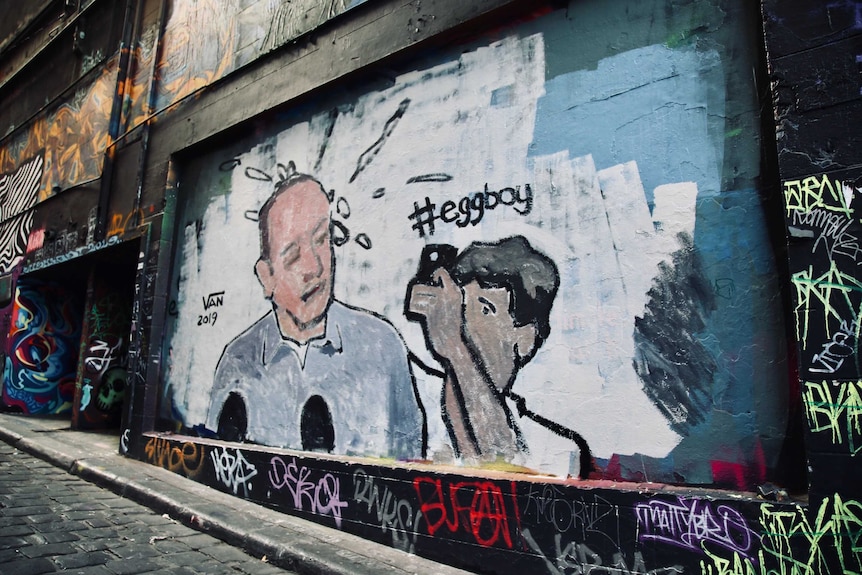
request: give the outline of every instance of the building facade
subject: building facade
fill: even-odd
[[[860,320],[858,157],[860,3],[720,0],[599,2],[297,0],[46,0],[5,4],[0,45],[0,340],[3,356],[2,405],[29,415],[68,413],[74,429],[117,428],[123,453],[243,498],[452,565],[484,573],[854,573],[862,570]]]

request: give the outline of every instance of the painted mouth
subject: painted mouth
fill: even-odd
[[[301,295],[301,301],[305,302],[314,297],[321,292],[324,286],[324,282],[319,282],[321,283],[316,284],[310,289],[305,292]]]

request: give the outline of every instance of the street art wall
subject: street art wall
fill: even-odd
[[[236,144],[204,151],[182,169],[161,396],[161,414],[180,430],[208,437],[346,456],[357,455],[576,477],[733,487],[750,490],[772,477],[789,426],[786,358],[778,280],[759,195],[758,105],[751,79],[754,35],[740,6],[691,3],[669,16],[657,7],[629,3],[624,46],[591,41],[605,7],[586,1],[423,59],[391,77],[262,119],[252,135]]]
[[[95,268],[91,278],[92,286],[84,321],[81,358],[78,364],[75,399],[76,427],[81,429],[111,427],[119,425],[127,389],[128,339],[131,323],[131,293],[124,291],[109,267],[103,265]]]
[[[810,485],[809,498],[814,503],[840,494],[846,501],[862,498],[860,446],[862,439],[862,408],[859,333],[862,310],[862,285],[859,272],[860,202],[862,179],[855,126],[862,109],[859,77],[860,2],[826,4],[805,1],[789,6],[769,0],[763,7],[766,34],[772,58],[770,73],[775,88],[774,103],[779,168],[794,311],[792,318],[799,357],[798,382],[803,403]],[[858,530],[852,534],[858,544]]]
[[[11,174],[23,170],[35,157],[40,156],[41,182],[37,189],[36,201],[41,201],[67,188],[90,181],[100,176],[106,148],[111,143],[108,134],[109,123],[117,76],[118,60],[116,56],[104,64],[103,68],[91,80],[38,116],[25,128],[9,135],[0,145],[0,171]]]
[[[59,285],[28,278],[18,278],[6,342],[2,400],[5,406],[30,414],[56,414],[71,411],[74,393],[79,341],[81,330],[82,313],[80,297]]]
[[[858,573],[862,565],[859,536],[862,531],[862,509],[857,501],[832,495],[808,509],[793,503],[756,500],[714,490],[707,493],[656,485],[639,485],[638,491],[614,489],[606,483],[584,489],[574,483],[489,472],[472,476],[413,467],[395,468],[317,458],[288,452],[267,453],[259,447],[218,444],[199,440],[191,442],[168,436],[154,436],[145,442],[146,461],[233,495],[404,550],[479,573],[575,575],[587,573],[617,575],[767,575],[771,574],[810,575]]]
[[[227,0],[166,0],[165,23],[153,22],[141,31],[135,47],[135,70],[126,95],[125,125],[130,129],[142,122],[150,115],[164,110],[187,96],[290,41],[314,29],[366,0],[292,0]]]

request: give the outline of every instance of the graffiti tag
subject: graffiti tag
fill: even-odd
[[[694,551],[702,551],[704,544],[708,543],[727,550],[744,554],[750,552],[755,541],[759,541],[759,535],[749,527],[744,517],[736,510],[726,505],[719,505],[714,508],[710,502],[702,499],[688,499],[678,498],[676,502],[671,501],[653,500],[638,504],[635,509],[640,530],[639,541],[649,540],[662,542]]]
[[[416,477],[414,481],[414,487],[420,502],[420,510],[425,518],[429,534],[433,536],[441,528],[445,526],[450,533],[461,531],[472,535],[476,542],[483,546],[492,546],[501,541],[508,549],[513,547],[513,530],[516,535],[520,527],[514,482],[511,487],[515,519],[511,528],[506,505],[506,499],[500,487],[490,481],[472,481],[458,482],[444,487],[442,480],[425,477]]]
[[[826,373],[831,374],[836,372],[843,364],[845,359],[853,355],[855,350],[856,335],[859,325],[857,321],[853,321],[849,326],[846,321],[842,320],[840,328],[832,337],[830,341],[823,345],[823,349],[820,354],[815,354],[812,360],[817,367],[811,367],[810,371],[816,373]]]
[[[258,474],[257,468],[247,461],[240,450],[231,450],[227,448],[216,449],[210,453],[217,480],[232,491],[235,496],[241,486],[244,497],[248,497],[248,492],[252,490],[250,480]]]
[[[584,533],[594,531],[604,533],[609,532],[609,527],[615,529],[616,526],[608,526],[604,520],[616,517],[617,507],[603,498],[597,496],[591,501],[572,500],[566,497],[564,492],[558,487],[554,485],[541,485],[531,484],[523,512],[524,518],[533,513],[539,522],[553,524],[560,533],[573,528],[580,528]]]
[[[203,446],[190,442],[186,442],[181,446],[173,446],[169,440],[161,438],[151,438],[145,446],[145,454],[148,462],[173,472],[192,478],[197,477],[202,470],[205,459],[205,450]]]
[[[415,531],[422,516],[421,510],[414,510],[412,503],[408,500],[396,498],[388,487],[381,487],[377,485],[376,478],[370,476],[361,468],[354,471],[354,490],[353,501],[365,506],[367,513],[374,513],[382,533],[391,533],[393,547],[409,552],[414,552],[416,539]]]
[[[830,432],[833,445],[842,445],[846,440],[850,454],[854,455],[862,451],[862,382],[844,382],[833,384],[823,381],[821,382],[805,382],[804,401],[806,416],[812,433]]]
[[[96,339],[90,346],[88,350],[88,354],[84,361],[86,367],[90,372],[101,373],[118,357],[118,351],[122,344],[122,339],[112,345],[102,340]]]
[[[790,180],[783,182],[785,202],[788,215],[795,211],[808,212],[816,208],[821,208],[832,211],[840,212],[850,217],[853,211],[849,206],[848,191],[852,192],[848,185],[847,190],[839,180],[831,181],[828,175],[824,174],[820,177],[816,176],[810,176],[800,180]]]
[[[309,511],[314,514],[333,517],[337,527],[341,528],[342,508],[348,507],[348,503],[340,499],[340,481],[330,473],[326,473],[322,478],[315,480],[308,480],[314,471],[306,466],[298,467],[293,457],[287,464],[281,457],[275,456],[271,459],[271,467],[268,474],[271,486],[278,490],[285,488],[289,491],[294,508],[300,511]]]
[[[585,544],[572,541],[563,547],[561,543],[561,533],[555,534],[555,548],[551,556],[547,555],[533,537],[529,529],[523,528],[522,537],[529,547],[541,557],[551,575],[672,575],[685,572],[681,566],[674,566],[647,570],[642,554],[638,551],[634,552],[631,568],[627,563],[625,558],[621,552],[614,553],[610,563],[604,563],[601,556]]]

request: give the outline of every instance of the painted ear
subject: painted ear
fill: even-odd
[[[274,291],[273,272],[271,263],[262,259],[258,259],[255,265],[255,274],[257,277],[263,288],[265,299],[272,299]]]
[[[528,324],[523,326],[514,327],[515,333],[514,348],[516,355],[516,362],[521,366],[527,363],[537,351],[539,346],[537,328],[532,324]]]

